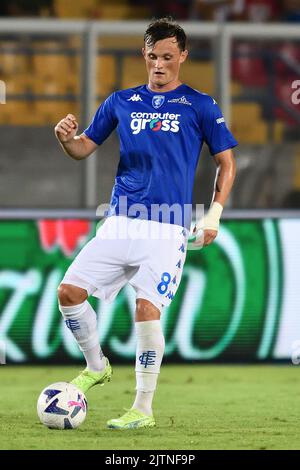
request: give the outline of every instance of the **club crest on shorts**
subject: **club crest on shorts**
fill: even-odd
[[[156,109],[160,108],[163,104],[165,100],[165,96],[161,95],[154,95],[152,99],[152,106]]]

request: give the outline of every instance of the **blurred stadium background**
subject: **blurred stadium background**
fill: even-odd
[[[153,16],[172,14],[184,27],[189,37],[190,58],[182,68],[182,80],[217,99],[239,144],[236,150],[238,174],[217,241],[205,250],[189,252],[180,291],[163,316],[168,361],[290,361],[292,352],[297,360],[300,336],[299,302],[300,254],[300,92],[300,2],[296,0],[171,1],[97,0],[70,0],[12,1],[0,3],[0,79],[6,88],[6,103],[0,103],[0,344],[7,363],[76,363],[81,356],[62,323],[56,300],[56,289],[67,267],[82,245],[96,232],[95,208],[101,203],[108,202],[118,161],[118,140],[114,133],[94,156],[83,162],[76,162],[64,156],[54,137],[53,126],[69,112],[79,117],[81,131],[85,128],[100,102],[115,90],[138,85],[146,81],[144,62],[140,53],[145,26]],[[133,325],[134,297],[130,288],[125,288],[112,306],[92,300],[100,318],[99,334],[104,350],[118,362],[132,361],[135,353]],[[209,204],[212,191],[215,167],[205,147],[199,166],[195,183],[194,202]]]

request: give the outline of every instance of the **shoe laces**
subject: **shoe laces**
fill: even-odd
[[[78,377],[78,381],[82,381],[82,380],[86,381],[86,379],[91,380],[89,381],[93,381],[93,378],[89,375],[89,371],[87,371],[86,369],[82,371],[81,372]]]
[[[125,416],[129,418],[137,418],[137,417],[141,418],[141,412],[140,412],[137,410],[133,408],[129,409],[124,408],[124,409],[126,412],[124,416],[122,417],[126,417]]]

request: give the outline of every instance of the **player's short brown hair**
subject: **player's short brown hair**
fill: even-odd
[[[177,41],[179,49],[183,52],[186,48],[186,42],[187,40],[185,32],[182,27],[178,25],[172,17],[165,17],[153,20],[149,25],[144,35],[144,39],[145,45],[152,47],[156,42],[163,39],[175,37]]]

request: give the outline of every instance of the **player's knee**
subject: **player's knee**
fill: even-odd
[[[83,302],[87,299],[88,295],[86,290],[70,284],[61,284],[58,288],[58,297],[60,305],[64,306],[68,306],[77,305]]]
[[[139,297],[136,302],[136,321],[144,321],[159,320],[160,318],[160,310],[151,302],[145,299],[140,299]]]

